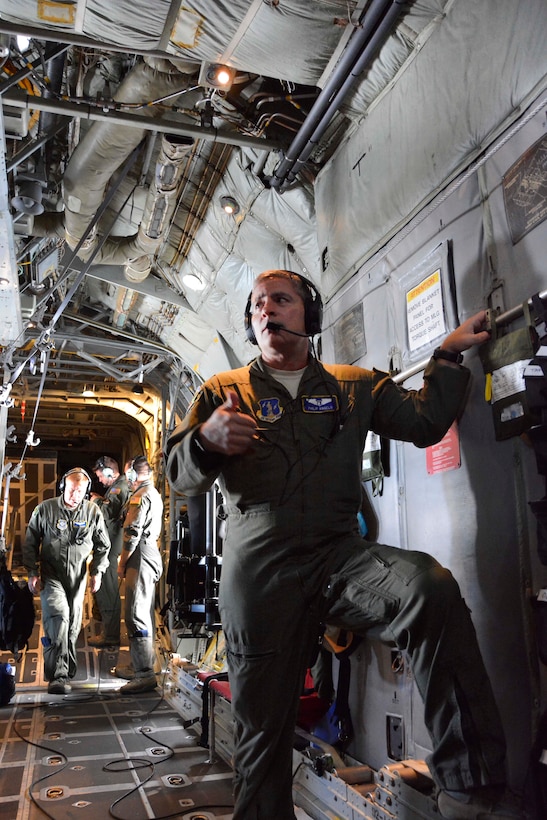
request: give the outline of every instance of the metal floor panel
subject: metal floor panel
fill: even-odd
[[[37,620],[27,651],[17,663],[8,652],[0,652],[0,661],[9,661],[16,667],[16,694],[7,706],[0,708],[0,819],[5,820],[68,820],[100,820],[111,817],[127,820],[145,820],[167,816],[195,820],[229,820],[232,816],[232,770],[222,759],[209,764],[209,751],[198,745],[200,725],[188,728],[175,700],[161,694],[167,676],[159,672],[157,691],[140,695],[121,695],[119,689],[126,682],[113,674],[116,663],[128,664],[130,660],[126,635],[122,627],[122,647],[98,650],[88,646],[87,640],[96,630],[87,599],[83,626],[78,641],[78,668],[69,696],[48,695],[40,646],[41,629],[39,599],[35,599]],[[157,644],[158,670],[164,666],[161,647]]]
[[[220,760],[208,763],[208,750],[198,746],[196,732],[184,727],[182,718],[160,691],[134,696],[121,696],[117,690],[122,681],[102,681],[99,687],[75,684],[69,696],[50,696],[43,688],[17,693],[11,703],[0,710],[0,817],[4,820],[37,820],[46,816],[58,820],[77,817],[85,820],[112,817],[131,819],[172,817],[224,820],[231,818],[232,794],[232,770]]]
[[[125,682],[114,675],[116,663],[127,665],[130,661],[127,640],[122,624],[122,646],[100,650],[88,646],[87,640],[96,630],[87,599],[83,626],[78,641],[78,668],[69,696],[49,695],[43,675],[39,599],[34,599],[37,606],[37,622],[26,653],[16,663],[9,652],[0,652],[0,661],[10,661],[16,668],[16,694],[8,705],[0,708],[0,820],[101,820],[112,817],[122,820],[149,820],[169,817],[184,820],[232,820],[232,768],[219,757],[210,763],[209,750],[197,744],[202,730],[199,720],[192,725],[171,688],[167,672],[158,672],[158,687],[155,692],[138,695],[123,695],[118,691]],[[167,654],[157,641],[157,669],[167,669]],[[301,808],[295,808],[297,820],[310,820]]]

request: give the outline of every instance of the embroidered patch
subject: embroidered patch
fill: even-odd
[[[132,497],[131,499],[130,497],[129,504],[132,505],[140,505],[141,501],[141,498],[139,497]]]
[[[278,398],[268,398],[266,399],[259,399],[259,405],[260,409],[257,415],[261,421],[274,422],[280,418],[283,413],[283,409]]]
[[[62,532],[67,530],[68,525],[66,521],[64,520],[58,520],[56,525],[58,530],[62,531]]]
[[[110,491],[110,495],[116,495],[120,493],[120,489],[118,488],[112,488]]]
[[[334,412],[338,410],[338,397],[334,395],[332,396],[302,396],[302,408],[304,413],[317,413]]]
[[[74,523],[74,527],[78,528],[82,528],[86,526],[87,522],[86,520],[80,521],[76,521],[75,519]]]

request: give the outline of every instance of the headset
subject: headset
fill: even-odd
[[[150,466],[145,456],[144,455],[140,455],[133,458],[128,468],[126,469],[125,474],[126,479],[131,483],[136,482],[138,477],[138,474],[134,467],[134,466],[137,461],[138,466],[142,466],[146,465],[150,472]]]
[[[292,331],[286,331],[296,335],[300,335],[313,336],[320,333],[323,313],[323,306],[321,297],[319,291],[311,281],[300,274],[292,271],[283,271],[290,275],[287,278],[297,277],[303,285],[306,292],[304,302],[305,334],[297,334]],[[252,325],[252,290],[248,298],[244,318],[244,323],[247,339],[254,345],[258,344]],[[272,278],[276,275],[272,272]]]
[[[94,466],[93,471],[100,470],[105,478],[114,478],[114,470],[110,467],[106,465],[105,460],[108,457],[102,456],[97,460]]]
[[[79,467],[75,467],[66,472],[61,478],[59,484],[59,489],[62,494],[65,488],[66,482],[66,478],[71,475],[77,474],[81,474],[85,476],[87,480],[87,485],[85,493],[86,497],[88,495],[91,489],[92,479],[89,475],[85,469]]]

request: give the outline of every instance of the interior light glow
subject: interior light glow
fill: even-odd
[[[200,291],[205,288],[205,284],[201,278],[195,274],[191,273],[183,275],[182,280],[183,284],[190,289],[196,291]]]
[[[220,202],[221,206],[226,213],[230,215],[236,215],[240,210],[239,204],[235,198],[229,195],[225,195],[220,197]]]

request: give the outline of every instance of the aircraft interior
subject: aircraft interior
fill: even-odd
[[[157,585],[155,614],[156,692],[124,697],[114,669],[129,658],[125,626],[119,647],[95,648],[89,643],[99,626],[87,593],[72,694],[51,697],[42,668],[43,627],[40,606],[26,652],[0,651],[0,660],[13,668],[16,694],[0,708],[0,817],[10,820],[87,818],[231,820],[233,731],[223,632],[217,607],[224,538],[219,485],[195,499],[174,491],[165,475],[164,444],[188,411],[200,384],[220,372],[248,365],[258,353],[245,328],[245,311],[254,280],[263,270],[290,270],[310,281],[322,300],[322,322],[310,348],[320,361],[381,370],[403,387],[420,389],[429,359],[444,337],[480,310],[486,310],[494,347],[466,350],[463,363],[472,372],[464,412],[439,444],[423,448],[372,434],[363,452],[361,528],[364,540],[428,551],[457,577],[474,624],[507,739],[508,784],[520,799],[525,820],[544,820],[547,809],[547,252],[547,6],[544,0],[126,0],[0,0],[0,443],[2,463],[0,555],[15,579],[26,585],[21,549],[35,505],[59,495],[59,480],[77,466],[91,473],[96,460],[109,455],[122,466],[145,454],[163,502],[162,579]],[[296,820],[439,820],[434,784],[425,761],[431,751],[422,702],[405,654],[371,630],[349,653],[332,651],[332,674],[345,710],[337,719],[312,686],[302,694],[294,741],[293,794]],[[93,492],[105,492],[93,476]]]

